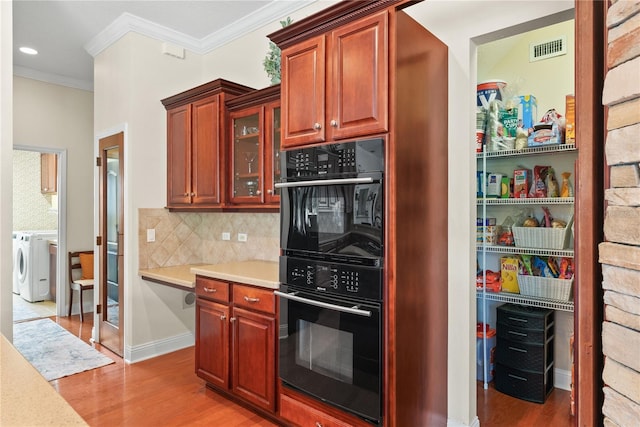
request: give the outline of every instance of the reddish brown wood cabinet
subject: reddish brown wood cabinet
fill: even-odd
[[[388,130],[388,81],[389,61],[388,38],[388,11],[384,10],[377,13],[343,25],[328,33],[311,38],[282,49],[282,99],[284,134],[282,144],[283,148],[385,132]]]
[[[276,413],[276,306],[274,293],[271,290],[196,276],[196,374],[209,384],[224,392],[240,398],[256,407],[269,413]]]
[[[241,96],[227,102],[230,119],[230,140],[228,150],[228,199],[231,205],[240,205],[244,207],[279,207],[279,195],[273,186],[280,178],[280,86],[276,85]]]
[[[41,194],[53,194],[57,193],[57,155],[53,153],[41,153]]]
[[[163,104],[167,110],[167,207],[171,209],[182,209],[186,210],[219,207],[225,202],[224,192],[224,174],[220,172],[224,165],[224,142],[226,137],[225,126],[227,115],[225,101],[236,96],[254,90],[245,86],[219,79],[162,100]]]
[[[448,203],[447,199],[448,153],[447,146],[448,54],[447,47],[401,9],[415,1],[380,0],[363,2],[343,1],[269,35],[270,39],[282,49],[282,95],[283,149],[355,137],[380,136],[385,137],[385,204],[383,358],[383,425],[389,427],[447,425],[447,388],[448,300],[447,279]],[[346,413],[311,400],[313,411],[302,410],[309,398],[302,398],[283,385],[281,389],[281,418],[296,425],[309,426],[325,423],[323,414],[340,422],[326,421],[327,425],[351,424]]]

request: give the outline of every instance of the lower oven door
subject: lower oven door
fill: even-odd
[[[381,419],[381,309],[380,304],[317,294],[293,289],[284,285],[275,293],[281,298],[279,372],[284,385],[294,388],[377,424]]]

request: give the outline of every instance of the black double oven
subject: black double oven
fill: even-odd
[[[280,288],[276,293],[280,299],[279,373],[284,387],[289,387],[347,411],[375,425],[382,423],[382,332],[384,212],[383,176],[384,170],[384,139],[376,138],[298,149],[284,152],[282,167],[286,172],[281,183],[276,184],[281,190],[281,229]]]

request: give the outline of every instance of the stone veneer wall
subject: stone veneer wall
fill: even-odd
[[[604,386],[604,401],[602,410],[605,426],[631,427],[640,425],[640,199],[640,1],[612,0],[608,10],[607,23],[608,31],[607,70],[603,93],[603,103],[608,109],[606,146],[606,160],[610,168],[609,188],[604,191],[607,204],[604,227],[605,241],[599,245],[599,257],[602,264],[605,311],[602,336],[604,360],[603,380]]]
[[[139,209],[139,269],[143,269],[197,263],[219,263],[252,259],[278,261],[279,251],[279,213],[172,213],[165,209]],[[147,242],[146,229],[155,229],[156,235],[155,242]],[[247,242],[237,242],[237,233],[246,233],[248,237]],[[230,232],[232,240],[224,242],[221,238],[223,232]]]

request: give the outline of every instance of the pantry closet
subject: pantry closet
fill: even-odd
[[[477,355],[477,378],[485,389],[492,387],[507,395],[542,404],[555,388],[571,391],[573,359],[570,343],[574,334],[575,240],[575,168],[581,142],[570,136],[561,140],[537,138],[541,131],[527,138],[526,133],[545,117],[556,136],[560,136],[567,122],[567,106],[575,93],[574,70],[575,59],[574,20],[570,19],[480,45],[477,52],[477,82],[491,82],[479,88],[479,109],[477,159],[477,250],[478,274],[476,283],[478,328]],[[510,127],[510,120],[518,122],[519,130]],[[487,103],[496,94],[500,102]],[[524,220],[528,226],[532,221],[540,227],[524,227]]]

